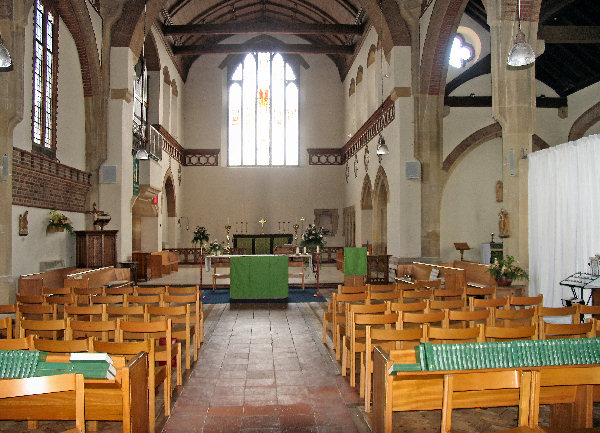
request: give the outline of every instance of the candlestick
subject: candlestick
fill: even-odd
[[[227,233],[226,236],[226,244],[224,250],[225,253],[229,254],[231,246],[230,245],[230,232],[231,226],[228,222],[225,227]]]

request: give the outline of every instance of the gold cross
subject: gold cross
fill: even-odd
[[[261,218],[262,219],[258,221],[261,225],[261,234],[264,234],[264,224],[268,221],[264,218],[265,217]]]

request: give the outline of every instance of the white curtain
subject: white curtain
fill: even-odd
[[[530,295],[544,294],[544,305],[548,307],[562,307],[562,299],[572,297],[570,288],[559,285],[561,280],[578,271],[589,272],[589,258],[600,253],[600,135],[593,135],[528,155],[529,163],[528,194],[529,200],[529,251]],[[588,289],[584,295],[586,301],[590,294]]]

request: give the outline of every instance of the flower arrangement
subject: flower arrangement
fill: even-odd
[[[209,241],[209,236],[210,236],[205,227],[201,226],[197,226],[193,233],[194,235],[193,239],[192,240],[192,244],[196,245],[196,244],[200,243],[200,246],[202,246]]]
[[[65,230],[72,235],[73,233],[72,221],[68,217],[54,209],[50,212],[50,216],[46,230],[47,234],[49,232],[63,231]]]
[[[219,253],[223,250],[223,245],[216,240],[213,240],[209,245],[208,247],[209,253],[213,255],[217,255]]]
[[[514,280],[515,279],[528,279],[529,277],[527,272],[523,268],[519,267],[514,257],[509,255],[501,259],[496,259],[493,264],[490,265],[489,269],[491,276],[497,280],[502,279]]]
[[[301,240],[301,246],[312,247],[318,247],[316,246],[322,247],[325,245],[326,241],[325,241],[322,228],[318,228],[313,224],[309,224],[302,235]]]

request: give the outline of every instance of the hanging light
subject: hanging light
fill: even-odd
[[[385,155],[389,154],[389,149],[386,144],[383,136],[380,132],[378,142],[377,149],[376,153],[379,155]]]
[[[0,69],[7,70],[11,68],[12,68],[12,60],[9,52],[0,36]]]
[[[535,54],[530,44],[526,42],[525,35],[521,29],[521,17],[520,13],[521,5],[519,0],[518,5],[518,31],[515,37],[515,43],[508,53],[507,64],[514,67],[526,66],[535,62]]]
[[[144,149],[140,149],[136,151],[135,156],[138,160],[148,160],[149,158],[149,153]]]

